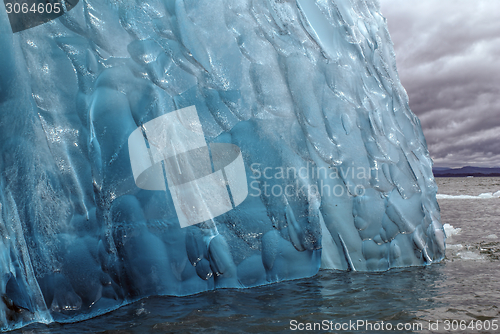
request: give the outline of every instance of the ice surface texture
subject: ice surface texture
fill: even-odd
[[[303,1],[289,0],[167,0],[133,1],[85,0],[57,20],[13,34],[5,11],[0,9],[0,208],[0,295],[0,320],[4,329],[36,321],[73,321],[88,318],[148,295],[186,295],[216,288],[253,286],[315,275],[320,267],[344,270],[383,271],[390,268],[430,264],[444,257],[444,240],[430,159],[419,121],[409,108],[408,99],[397,75],[392,43],[377,1],[367,0]],[[144,190],[134,184],[127,139],[137,127],[168,112],[195,105],[208,143],[232,143],[241,149],[250,190],[247,199],[235,209],[207,222],[181,229],[169,192]],[[279,175],[280,167],[304,171],[297,174]],[[312,190],[311,185],[324,190],[323,196]]]

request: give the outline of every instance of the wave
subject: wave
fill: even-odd
[[[494,193],[483,193],[477,196],[469,195],[453,195],[441,194],[437,194],[437,199],[485,199],[500,198],[500,191],[498,191]]]

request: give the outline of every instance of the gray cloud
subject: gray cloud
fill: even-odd
[[[409,95],[411,110],[420,117],[430,152],[437,166],[500,166],[500,52],[500,21],[497,16],[500,11],[500,0],[380,0],[382,13],[387,19],[396,54],[398,70],[402,83]]]

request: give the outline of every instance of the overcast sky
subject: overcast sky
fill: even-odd
[[[402,83],[409,95],[411,109],[420,118],[432,158],[437,166],[446,166],[457,167],[466,165],[500,167],[500,0],[380,0],[382,14],[387,18],[389,29],[395,48],[398,70]]]

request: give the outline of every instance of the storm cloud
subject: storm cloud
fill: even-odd
[[[386,17],[395,49],[398,69],[401,81],[409,96],[411,109],[420,119],[435,166],[500,166],[500,10],[500,0],[380,0],[382,14]]]

